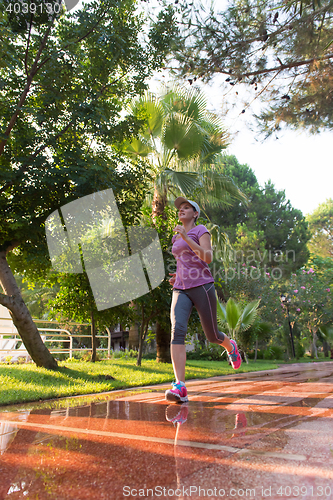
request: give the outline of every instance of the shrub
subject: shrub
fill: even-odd
[[[284,359],[284,351],[282,347],[275,345],[271,345],[270,347],[269,345],[266,351],[264,351],[264,355],[263,359],[267,360],[282,359],[280,360]]]
[[[124,350],[120,349],[122,350],[112,352],[111,357],[114,359],[126,357],[135,358],[138,356],[138,352],[132,349],[128,350]]]
[[[296,340],[295,343],[295,354],[297,359],[300,358],[304,357],[305,353],[305,349],[302,344],[301,344],[299,340]]]
[[[142,359],[149,360],[155,360],[157,355],[157,353],[155,352],[148,352],[150,353],[143,354]]]
[[[224,348],[216,344],[212,344],[208,347],[194,350],[194,351],[187,352],[187,359],[192,360],[201,360],[216,361],[227,360],[227,355]]]
[[[263,350],[259,350],[258,348],[257,355],[257,359],[264,359],[264,353],[267,351]]]

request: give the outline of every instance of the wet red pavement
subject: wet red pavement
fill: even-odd
[[[308,499],[316,498],[333,500],[333,362],[284,366],[274,371],[220,377],[187,383],[190,402],[184,405],[168,405],[164,398],[165,385],[136,390],[115,392],[96,398],[77,398],[66,401],[8,408],[3,407],[0,416],[0,499],[67,500],[143,498],[218,499],[222,498],[283,499],[289,498]]]

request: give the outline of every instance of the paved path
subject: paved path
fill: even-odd
[[[16,411],[1,411],[0,418],[1,445],[0,452],[0,499],[59,500],[115,500],[127,498],[198,499],[242,498],[279,500],[288,498],[307,499],[333,499],[333,362],[287,365],[273,371],[219,377],[187,383],[190,402],[184,405],[169,405],[164,399],[164,390],[170,386],[162,385],[138,390],[120,391],[96,397],[71,400],[69,407],[59,409],[59,403],[40,405],[28,410],[22,406]]]

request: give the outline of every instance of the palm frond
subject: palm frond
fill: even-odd
[[[191,158],[199,155],[204,139],[202,135],[191,119],[185,115],[178,113],[173,113],[168,118],[165,124],[163,132],[163,143],[171,150],[176,150],[179,159]]]
[[[246,198],[230,178],[217,173],[211,165],[227,143],[227,136],[219,119],[207,111],[206,99],[203,93],[193,88],[189,90],[174,84],[172,88],[159,97],[148,92],[131,103],[130,111],[137,119],[142,120],[145,125],[139,133],[139,137],[125,145],[124,152],[134,159],[142,158],[152,172],[152,182],[166,198],[171,188],[187,196],[195,198],[203,209],[208,202],[211,206],[221,205],[227,207],[231,205],[236,201],[246,203]],[[216,238],[216,243],[226,262],[228,259],[229,245],[227,237],[220,230],[220,236]]]
[[[244,193],[243,194],[230,177],[220,174],[212,170],[206,170],[200,174],[202,176],[204,188],[200,196],[201,200],[200,201],[204,203],[208,203],[213,206],[216,205],[221,205],[229,206],[236,201],[247,204],[248,200]]]
[[[225,306],[219,301],[216,291],[217,305],[217,313],[220,319],[224,322],[226,321],[227,317]]]
[[[323,324],[319,326],[318,329],[323,336],[324,336],[326,340],[332,339],[333,337],[333,329],[332,325],[323,325]]]
[[[211,235],[211,243],[214,250],[214,256],[217,260],[222,262],[224,269],[228,269],[233,261],[234,255],[234,251],[227,234],[221,230],[220,226],[219,226],[210,222],[205,224]]]
[[[241,315],[241,311],[238,305],[234,300],[233,298],[229,298],[229,299],[226,306],[226,310],[227,320],[228,324],[233,331],[235,331],[239,323],[239,322]]]
[[[132,159],[137,159],[138,157],[142,158],[146,158],[152,151],[152,148],[142,140],[135,138],[130,141],[132,142],[126,141],[122,146],[122,151],[128,156],[134,158]]]
[[[141,131],[141,133],[147,140],[151,137],[157,137],[160,135],[163,125],[164,117],[165,119],[164,109],[161,102],[157,99],[155,95],[147,91],[144,95],[133,101],[129,107],[129,109],[132,115],[139,119],[143,119],[146,125]]]
[[[206,110],[207,104],[205,96],[203,93],[193,88],[189,92],[189,90],[176,84],[170,90],[166,92],[162,98],[162,102],[165,109],[168,113],[180,113],[190,118],[195,122],[199,122],[203,120],[206,114]]]
[[[197,185],[197,174],[194,172],[181,172],[166,168],[160,176],[167,185],[171,184],[172,186],[177,188],[180,192],[186,196],[189,196],[196,189]]]
[[[203,145],[201,150],[200,161],[202,165],[206,164],[210,164],[214,162],[215,158],[220,154],[222,150],[227,148],[227,144],[221,134],[218,133],[205,138],[203,142]]]
[[[222,150],[226,149],[229,143],[229,135],[218,118],[209,115],[209,119],[202,120],[197,126],[198,126],[203,136],[205,137],[201,151],[201,155],[200,160],[201,164],[207,164],[212,163],[215,159],[222,151]]]
[[[253,301],[245,306],[245,307],[240,318],[240,320],[239,327],[240,331],[245,331],[250,328],[253,324],[257,316],[258,312],[257,310],[259,306],[260,300],[261,299],[254,301]]]

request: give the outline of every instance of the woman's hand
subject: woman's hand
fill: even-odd
[[[177,225],[173,230],[173,231],[178,233],[184,240],[187,239],[187,234],[184,226],[180,225]]]
[[[170,285],[172,285],[173,286],[175,282],[176,278],[176,273],[168,273],[172,276],[169,280]]]

